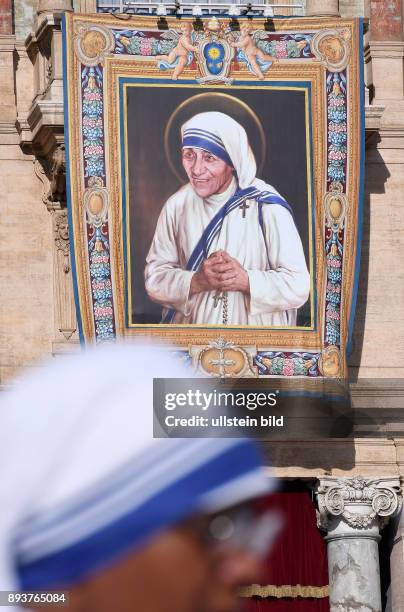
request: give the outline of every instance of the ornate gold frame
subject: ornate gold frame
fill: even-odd
[[[107,212],[111,249],[111,274],[113,290],[115,331],[117,336],[156,336],[163,341],[185,347],[205,345],[221,336],[227,341],[240,346],[255,346],[256,350],[323,351],[323,374],[327,374],[325,363],[335,348],[337,355],[336,376],[346,375],[345,349],[349,332],[348,326],[354,290],[359,218],[359,197],[361,174],[361,138],[360,88],[358,80],[360,74],[359,53],[352,52],[360,45],[358,22],[350,20],[301,18],[273,20],[274,32],[319,31],[324,39],[326,30],[333,33],[344,46],[347,80],[350,85],[347,100],[348,141],[346,203],[344,214],[343,300],[341,306],[341,334],[340,347],[324,346],[325,288],[327,281],[327,267],[324,244],[324,229],[326,225],[327,171],[327,124],[326,71],[332,61],[320,41],[315,50],[316,57],[310,61],[297,59],[278,63],[271,67],[270,80],[311,82],[312,145],[314,181],[314,234],[317,298],[315,329],[309,331],[300,329],[288,330],[277,328],[228,328],[164,325],[130,328],[125,324],[123,247],[122,234],[122,190],[120,168],[116,154],[119,149],[119,78],[129,76],[162,78],[154,60],[113,54],[107,47],[111,42],[101,43],[97,33],[91,38],[91,50],[99,53],[94,61],[99,61],[103,67],[104,89],[105,155]],[[158,19],[153,17],[131,17],[124,21],[109,15],[89,15],[67,14],[65,22],[65,55],[66,87],[70,177],[70,216],[72,247],[77,281],[76,298],[82,324],[82,335],[85,341],[92,342],[95,336],[88,257],[87,217],[88,209],[84,204],[87,190],[83,174],[83,157],[80,78],[82,57],[85,39],[77,39],[81,31],[110,30],[114,28],[158,29]],[[236,74],[243,81],[256,82],[256,77],[245,68]],[[187,67],[182,74],[185,79],[197,79],[196,71]],[[254,27],[265,29],[268,23],[267,19],[253,19]],[[178,18],[168,17],[165,24],[169,28],[178,28]],[[228,85],[208,84],[218,90],[228,89]],[[223,23],[229,23],[229,18],[223,18]]]

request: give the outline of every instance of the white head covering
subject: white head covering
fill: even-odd
[[[181,129],[183,147],[192,147],[205,149],[220,157],[226,161],[226,155],[223,155],[222,150],[227,154],[236,173],[239,187],[243,189],[250,186],[254,181],[257,169],[254,155],[248,141],[247,133],[239,123],[229,116],[220,112],[204,112],[196,115],[186,122]]]
[[[0,415],[0,590],[52,588],[72,584],[113,563],[119,556],[134,550],[149,537],[199,510],[214,510],[239,502],[267,491],[271,485],[260,468],[260,460],[252,443],[236,439],[153,439],[153,377],[188,378],[190,373],[164,351],[152,347],[122,344],[88,350],[75,357],[61,357],[21,381],[14,390],[6,393]]]

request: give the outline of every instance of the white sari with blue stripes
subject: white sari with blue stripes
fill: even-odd
[[[189,295],[192,277],[207,256],[218,250],[224,250],[244,267],[249,276],[250,296],[234,290],[227,293],[228,325],[275,326],[292,326],[296,324],[296,310],[308,300],[310,281],[302,245],[289,205],[274,188],[256,178],[247,189],[238,192],[235,179],[225,192],[203,199],[197,195],[190,184],[185,185],[167,201],[160,215],[151,247],[146,261],[145,276],[146,288],[150,298],[163,306],[162,322],[176,324],[222,325],[223,318],[221,301],[215,306],[215,291]]]

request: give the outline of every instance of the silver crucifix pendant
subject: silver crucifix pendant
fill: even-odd
[[[220,300],[222,300],[223,296],[224,295],[220,292],[217,292],[213,297],[214,303],[214,307],[215,309],[218,305]]]
[[[250,208],[249,207],[245,201],[238,207],[242,210],[242,215],[244,219],[246,216],[246,210]]]

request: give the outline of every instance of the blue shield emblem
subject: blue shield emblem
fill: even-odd
[[[220,74],[223,68],[223,62],[225,55],[225,50],[223,45],[217,42],[211,42],[206,44],[203,50],[203,54],[206,62],[206,67],[209,73],[213,75],[217,75]]]

